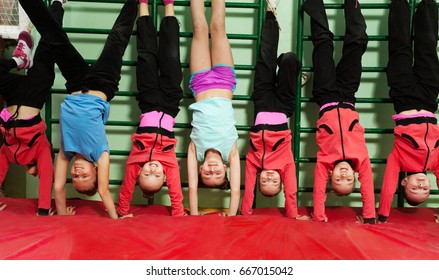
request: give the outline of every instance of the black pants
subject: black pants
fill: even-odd
[[[333,57],[333,34],[329,29],[327,17],[323,2],[322,0],[307,0],[303,6],[304,11],[311,17],[311,35],[314,48],[312,57],[314,70],[313,92],[313,96],[317,104],[321,106],[329,102],[349,102],[355,104],[355,95],[360,84],[362,68],[361,60],[367,46],[368,40],[366,32],[366,24],[359,5],[356,0],[344,0],[345,26],[346,24],[342,56],[336,67]]]
[[[255,107],[255,114],[262,112],[280,112],[286,114],[288,118],[293,115],[297,88],[296,89],[298,74],[301,69],[301,64],[294,53],[290,52],[282,54],[277,58],[277,53],[279,37],[279,27],[272,12],[267,12],[261,33],[260,54],[256,64],[254,79],[254,87],[252,97]],[[279,67],[277,74],[276,73],[277,67]]]
[[[10,59],[0,59],[0,93],[6,102],[6,106],[19,105],[24,105],[36,108],[41,109],[50,93],[50,89],[53,85],[55,77],[54,68],[54,59],[50,47],[44,39],[41,39],[35,51],[33,61],[33,66],[27,71],[27,75],[22,75],[8,72],[17,66],[14,60]],[[61,3],[54,1],[50,8],[50,13],[58,26],[62,26],[64,11]]]
[[[393,102],[395,111],[398,113],[405,110],[415,109],[419,110],[424,109],[434,113],[437,108],[436,100],[439,89],[439,65],[437,53],[438,27],[438,11],[435,0],[424,0],[419,4],[414,16],[413,26],[414,36],[414,53],[412,50],[412,37],[410,33],[410,10],[407,0],[393,0],[390,6],[389,17],[389,42],[388,46],[389,56],[387,71],[388,84],[391,89],[389,95]]]
[[[179,111],[179,103],[183,95],[183,91],[181,87],[182,76],[181,63],[180,64],[179,24],[176,18],[172,16],[168,16],[163,18],[160,25],[159,36],[159,42],[157,42],[156,30],[154,26],[152,17],[148,16],[142,16],[137,21],[137,51],[138,55],[136,72],[138,93],[137,98],[139,107],[142,113],[150,112],[155,110],[164,112],[175,118]]]
[[[129,41],[137,14],[138,7],[136,0],[129,0],[125,3],[108,36],[102,52],[96,63],[90,66],[85,61],[79,53],[70,42],[68,36],[62,28],[54,25],[54,20],[48,12],[42,0],[19,0],[21,5],[38,31],[51,47],[55,60],[67,82],[66,87],[69,93],[77,91],[98,90],[104,92],[107,97],[107,101],[111,100],[118,89],[122,64],[122,58]]]

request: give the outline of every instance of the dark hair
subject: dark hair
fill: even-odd
[[[230,189],[230,183],[227,176],[227,172],[225,172],[224,182],[218,185],[212,187],[205,184],[202,179],[201,174],[199,171],[198,176],[198,188],[218,188],[226,190]],[[205,158],[208,152],[212,152],[218,154],[221,158],[221,152],[215,149],[212,148],[206,149],[204,156]]]
[[[260,176],[260,171],[257,175],[257,182],[259,189],[260,192],[263,196],[268,197],[274,197],[276,196],[281,192],[282,188],[282,180],[280,180],[280,182],[278,192],[274,193],[276,194],[268,195],[266,194],[261,191],[261,186],[259,178]]]
[[[354,187],[353,187],[351,192],[345,193],[343,193],[343,194],[336,191],[331,187],[331,192],[335,195],[339,197],[344,197],[348,196],[354,191],[355,187],[355,184]]]
[[[143,194],[144,197],[147,198],[153,198],[154,194],[158,193],[162,189],[163,185],[162,185],[156,190],[149,190],[142,188],[140,184],[138,184],[139,188]]]
[[[274,194],[270,195],[268,195],[262,192],[260,188],[260,185],[259,187],[260,192],[263,196],[268,197],[274,197],[278,195],[281,191],[282,188],[280,187],[278,192]]]
[[[343,197],[348,196],[355,190],[356,181],[356,177],[354,172],[354,176],[352,184],[352,190],[350,192],[346,193],[340,193],[335,190],[330,176],[327,183],[328,183],[330,192],[339,197]]]
[[[221,152],[213,148],[209,148],[205,150],[204,156],[205,158],[208,152],[212,152],[217,154],[221,156],[219,157],[222,157]]]
[[[423,203],[425,200],[420,202],[416,201],[414,201],[408,198],[406,192],[405,187],[402,191],[403,196],[407,203],[411,206],[417,206]]]
[[[94,180],[90,188],[86,190],[79,190],[75,188],[76,189],[78,193],[84,194],[88,196],[92,196],[95,195],[98,189],[97,180]]]
[[[140,189],[142,192],[144,197],[147,198],[153,198],[155,193],[159,192],[162,189],[160,189],[156,191],[149,191],[145,190],[140,187]]]

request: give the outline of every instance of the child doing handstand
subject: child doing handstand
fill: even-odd
[[[11,59],[0,59],[0,93],[8,106],[0,112],[0,129],[2,133],[4,144],[0,149],[0,186],[2,185],[8,171],[9,163],[24,165],[28,173],[34,176],[38,176],[40,181],[39,188],[38,215],[47,215],[52,214],[50,210],[52,194],[52,188],[54,173],[52,153],[52,147],[46,136],[46,124],[39,114],[49,94],[55,78],[54,67],[55,62],[49,46],[44,38],[40,40],[33,58],[32,53],[33,42],[30,35],[26,30],[19,34],[17,46]],[[57,25],[61,26],[64,12],[61,0],[52,2],[50,13],[53,17]],[[28,69],[26,76],[10,72],[13,68],[22,69]],[[68,211],[73,210],[69,207]]]
[[[301,68],[301,64],[294,53],[290,52],[282,54],[278,57],[277,53],[279,37],[279,26],[274,14],[274,5],[268,5],[261,33],[260,54],[256,64],[254,79],[254,89],[252,95],[256,118],[250,134],[250,147],[246,156],[245,183],[245,189],[241,209],[242,215],[251,215],[254,196],[254,190],[258,176],[260,192],[266,196],[275,196],[281,191],[283,182],[284,189],[286,217],[300,219],[307,219],[307,217],[298,215],[296,196],[297,191],[296,168],[292,151],[291,138],[291,131],[288,127],[287,119],[293,115],[295,100],[297,79]],[[279,65],[278,74],[276,71]]]
[[[140,16],[137,21],[137,49],[138,57],[136,70],[138,93],[136,98],[141,111],[140,124],[136,132],[131,137],[133,144],[126,166],[125,175],[120,192],[117,210],[119,216],[124,216],[128,214],[135,185],[137,180],[144,197],[151,197],[161,189],[165,180],[168,188],[171,201],[172,216],[184,216],[184,210],[179,167],[175,152],[177,141],[174,135],[173,127],[179,110],[179,102],[183,94],[181,87],[182,74],[180,61],[179,38],[179,24],[174,14],[174,0],[162,0],[165,7],[165,17],[161,20],[159,35],[159,46],[157,42],[157,36],[152,17],[148,14],[148,0],[140,0],[139,10]]]
[[[240,159],[236,141],[238,137],[235,125],[234,110],[232,106],[232,98],[236,83],[233,59],[230,46],[225,30],[225,0],[211,0],[212,12],[210,26],[211,52],[209,48],[209,30],[204,11],[204,0],[190,0],[193,28],[193,34],[190,57],[190,87],[194,95],[195,102],[188,108],[193,111],[191,140],[188,150],[187,162],[188,166],[189,202],[191,215],[198,215],[198,187],[200,182],[209,187],[224,187],[227,183],[226,173],[227,169],[226,163],[230,163],[230,201],[228,215],[236,215],[238,209],[240,197]],[[198,162],[202,163],[199,169]]]
[[[61,105],[60,121],[61,137],[61,148],[56,160],[55,179],[54,188],[57,211],[59,215],[66,215],[66,193],[65,186],[69,162],[75,158],[70,171],[72,177],[73,185],[78,192],[90,195],[95,194],[97,190],[110,217],[114,219],[118,218],[114,202],[109,190],[109,175],[110,157],[108,144],[104,127],[109,115],[109,103],[118,89],[122,64],[122,58],[129,41],[137,14],[137,0],[128,0],[123,6],[107,39],[102,52],[96,63],[89,66],[71,43],[67,35],[63,29],[54,25],[54,20],[47,11],[42,0],[20,0],[21,5],[38,31],[51,47],[55,60],[67,82],[66,87],[69,94]]]
[[[336,67],[333,57],[333,33],[329,30],[326,12],[322,0],[307,0],[303,5],[303,10],[311,17],[311,37],[314,47],[312,59],[314,68],[313,96],[320,109],[319,117],[317,124],[316,140],[318,145],[317,160],[314,172],[314,181],[313,200],[314,204],[313,221],[328,221],[325,211],[326,191],[327,180],[329,181],[332,191],[336,194],[342,196],[350,194],[355,186],[355,172],[359,172],[360,189],[363,205],[362,215],[358,219],[365,223],[375,223],[374,187],[370,160],[364,136],[364,129],[359,122],[359,116],[355,109],[355,94],[358,89],[361,78],[362,65],[361,58],[366,49],[368,40],[366,32],[366,25],[357,0],[344,0],[344,9],[346,29],[344,39],[342,57]]]
[[[396,114],[391,117],[395,122],[393,148],[388,157],[380,197],[378,212],[378,222],[382,223],[386,222],[389,215],[394,195],[397,189],[399,172],[407,172],[406,176],[401,182],[403,194],[409,204],[415,206],[427,200],[430,192],[430,181],[426,174],[427,171],[434,171],[438,183],[439,173],[438,151],[439,141],[439,129],[435,112],[437,108],[436,100],[439,90],[439,63],[437,53],[438,27],[438,10],[435,0],[424,0],[420,2],[414,15],[413,25],[414,37],[410,36],[410,7],[406,0],[393,0],[390,5],[388,25],[389,41],[388,45],[389,57],[387,72],[387,77],[390,88],[389,94]],[[414,40],[414,53],[411,49]]]

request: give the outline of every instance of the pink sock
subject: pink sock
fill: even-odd
[[[164,5],[170,4],[174,4],[174,0],[162,0]]]
[[[139,4],[148,4],[148,0],[139,0]]]

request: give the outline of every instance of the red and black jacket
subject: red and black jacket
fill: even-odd
[[[31,119],[27,120],[11,120],[4,122],[0,117],[0,128],[3,138],[4,143],[0,150],[0,184],[2,184],[8,169],[9,163],[13,163],[21,165],[36,165],[38,169],[39,185],[39,198],[38,205],[39,211],[48,212],[51,205],[52,188],[54,173],[52,151],[52,147],[45,134],[46,124],[39,114]]]
[[[314,189],[313,193],[314,207],[314,214],[313,219],[316,221],[322,221],[326,219],[325,208],[327,182],[329,177],[329,173],[334,167],[336,162],[342,161],[346,161],[350,162],[355,172],[358,172],[358,178],[361,184],[360,189],[363,206],[362,216],[365,221],[375,221],[375,211],[374,184],[372,174],[371,165],[364,136],[364,129],[359,122],[359,116],[352,106],[347,104],[340,104],[335,106],[331,106],[321,111],[317,124],[316,140],[318,145],[317,160],[314,172]]]
[[[280,175],[284,189],[286,217],[295,218],[298,215],[296,197],[297,190],[296,169],[292,151],[291,138],[291,132],[286,123],[281,125],[258,125],[254,127],[250,133],[250,147],[246,156],[245,189],[241,207],[241,211],[243,215],[251,215],[257,174],[264,170],[276,170]]]
[[[439,164],[438,160],[439,152],[438,148],[439,144],[439,129],[436,118],[428,117],[419,117],[415,118],[409,118],[396,121],[396,126],[394,129],[394,142],[392,150],[387,159],[387,163],[380,195],[380,199],[378,211],[378,219],[384,223],[389,215],[394,195],[397,189],[400,172],[420,172],[433,171],[436,177],[437,184],[439,184]]]

